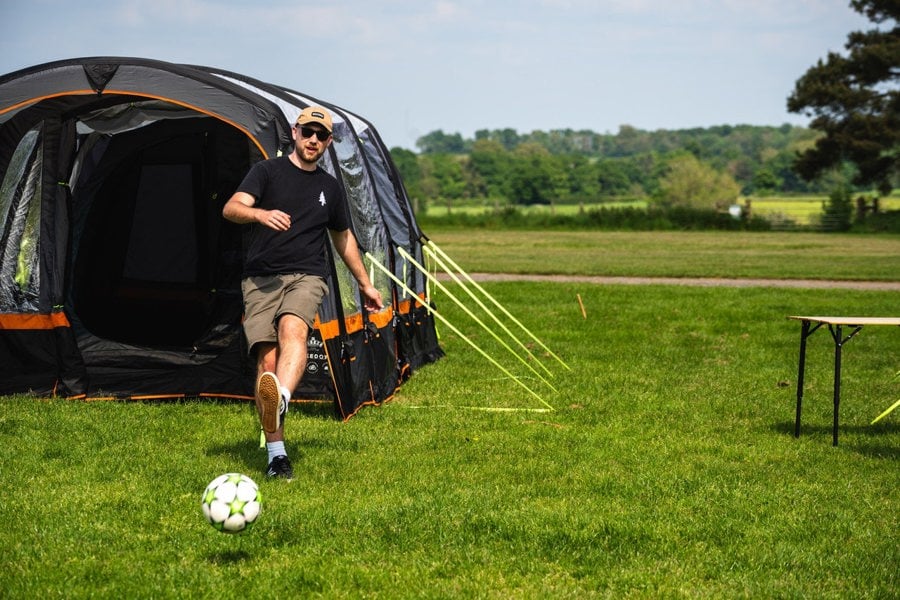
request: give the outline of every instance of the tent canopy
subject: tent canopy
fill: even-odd
[[[241,328],[240,276],[247,228],[223,220],[222,207],[253,163],[291,149],[291,125],[304,107],[318,103],[334,114],[334,142],[320,164],[342,182],[349,202],[354,232],[362,248],[407,284],[404,289],[373,267],[373,281],[388,303],[384,310],[372,315],[363,310],[356,282],[329,247],[329,289],[309,342],[309,365],[294,399],[333,399],[340,415],[347,419],[361,406],[388,400],[411,371],[440,357],[423,274],[408,265],[397,248],[421,260],[423,238],[390,155],[372,124],[347,110],[285,88],[216,69],[135,58],[101,57],[63,60],[0,76],[0,393],[32,392],[41,395],[126,398],[177,396],[252,397],[255,363],[247,354]]]

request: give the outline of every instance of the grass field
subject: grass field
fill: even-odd
[[[0,398],[0,462],[3,474],[0,597],[149,598],[301,597],[306,598],[439,598],[744,597],[893,598],[900,587],[900,515],[896,493],[900,486],[900,410],[873,426],[871,420],[900,397],[900,332],[887,328],[867,328],[845,346],[840,446],[831,446],[832,341],[825,331],[810,338],[802,437],[792,437],[799,325],[785,316],[798,313],[897,314],[897,293],[872,291],[525,283],[491,283],[485,286],[567,363],[571,372],[530,344],[550,371],[556,392],[533,377],[444,297],[437,308],[551,404],[552,412],[499,372],[444,326],[439,328],[446,358],[419,371],[391,402],[340,424],[321,406],[296,407],[286,425],[297,478],[291,483],[265,481],[260,474],[266,456],[257,448],[255,419],[248,404],[189,401],[178,403],[92,403],[12,397]],[[225,471],[243,471],[261,483],[264,511],[254,528],[238,537],[219,534],[202,520],[199,496],[211,478]],[[571,251],[546,245],[541,254],[545,262],[572,262]],[[818,264],[815,247],[797,251],[796,261]],[[646,258],[646,265],[670,262],[657,250]],[[791,270],[773,261],[773,274]]]
[[[900,281],[900,235],[744,232],[707,232],[499,231],[476,229],[431,229],[425,233],[458,262],[469,271],[625,276],[777,278],[864,280]]]

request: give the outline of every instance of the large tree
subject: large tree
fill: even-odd
[[[794,92],[788,97],[788,110],[812,117],[811,127],[824,133],[817,141],[815,146],[798,155],[794,166],[802,177],[809,181],[847,161],[854,164],[857,171],[852,183],[861,186],[874,186],[886,196],[896,184],[900,169],[900,47],[900,2],[896,0],[851,0],[852,8],[880,26],[870,30],[849,33],[845,47],[848,54],[829,53],[825,62],[821,59],[796,82]]]

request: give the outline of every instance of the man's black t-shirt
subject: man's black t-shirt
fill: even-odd
[[[343,189],[335,178],[319,167],[313,172],[303,170],[293,164],[288,157],[280,157],[255,163],[237,190],[252,195],[256,200],[255,207],[269,210],[278,209],[290,215],[292,225],[288,231],[277,231],[253,222],[244,270],[244,276],[298,273],[326,276],[325,247],[327,229],[342,231],[348,229],[350,224]]]

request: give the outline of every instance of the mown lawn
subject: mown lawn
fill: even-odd
[[[296,406],[288,423],[289,446],[298,476],[292,484],[264,481],[254,413],[248,404],[192,400],[177,403],[85,402],[14,397],[0,398],[0,458],[5,492],[0,498],[3,597],[128,598],[274,596],[337,598],[682,597],[893,597],[898,587],[897,505],[900,410],[872,426],[871,421],[900,396],[900,331],[869,327],[845,345],[840,446],[831,446],[833,343],[824,329],[810,340],[802,437],[792,437],[800,325],[785,318],[797,313],[897,316],[897,292],[803,289],[591,285],[583,283],[493,283],[484,285],[570,367],[564,367],[526,334],[509,325],[536,359],[525,359],[549,380],[546,385],[438,290],[436,306],[472,342],[518,377],[517,385],[446,325],[438,325],[446,358],[417,372],[387,405],[364,410],[346,424],[335,421],[328,406]],[[897,236],[708,233],[466,232],[449,229],[428,234],[469,270],[500,272],[898,280],[900,241]],[[261,483],[265,505],[259,522],[242,536],[218,534],[201,518],[200,495],[208,481],[227,470],[245,472]]]
[[[769,278],[780,279],[826,279],[900,281],[900,234],[865,235],[786,232],[635,232],[575,231],[502,231],[478,229],[432,228],[425,232],[442,249],[467,271],[623,276]]]
[[[900,330],[868,328],[845,346],[841,445],[831,446],[831,340],[824,331],[811,339],[802,437],[792,437],[799,325],[785,317],[797,313],[897,314],[896,292],[528,283],[492,283],[486,287],[567,363],[570,371],[527,342],[552,373],[553,391],[522,368],[448,300],[438,296],[438,308],[472,340],[534,388],[555,411],[532,398],[444,326],[439,329],[447,357],[417,372],[391,403],[364,410],[346,424],[334,421],[327,408],[296,407],[288,419],[288,438],[298,477],[291,483],[263,481],[264,454],[257,448],[255,420],[249,405],[206,401],[163,403],[48,401],[19,396],[0,399],[0,462],[3,474],[0,595],[12,598],[208,598],[217,597],[408,598],[770,597],[885,598],[897,596],[900,550],[897,544],[900,435],[897,413],[872,426],[871,420],[900,396]],[[245,472],[261,483],[265,508],[255,527],[238,537],[217,533],[202,520],[199,497],[208,481],[227,470]],[[585,319],[575,297],[583,297]]]

